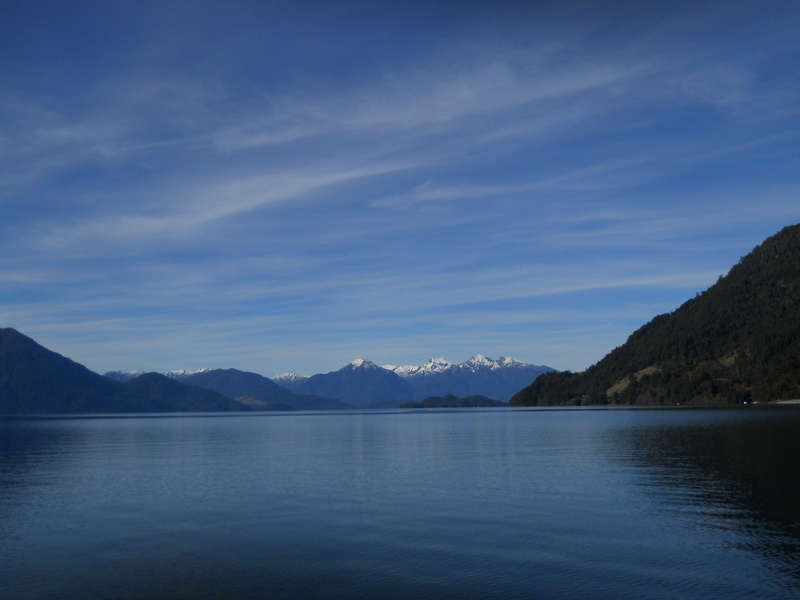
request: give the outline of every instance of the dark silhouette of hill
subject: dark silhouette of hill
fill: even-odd
[[[6,414],[150,412],[248,410],[246,406],[215,393],[172,381],[155,374],[149,374],[124,384],[102,376],[71,360],[40,345],[30,338],[11,328],[0,329],[0,413]]]
[[[352,408],[352,406],[336,398],[296,394],[260,374],[234,369],[213,369],[196,373],[182,379],[182,383],[190,384],[202,388],[213,390],[229,398],[233,398],[257,410],[323,410]]]
[[[213,369],[194,373],[183,378],[182,382],[200,387],[214,390],[223,395],[232,398],[262,394],[280,394],[286,390],[271,380],[256,373],[242,371],[235,369]]]
[[[402,402],[411,400],[414,391],[411,385],[393,372],[362,359],[358,359],[339,370],[325,374],[318,374],[310,377],[299,383],[296,389],[299,393],[340,399],[360,408],[369,407],[397,407]]]
[[[240,411],[245,408],[243,404],[211,390],[185,383],[176,381],[158,373],[146,373],[123,384],[126,390],[135,397],[151,398],[155,401],[159,401],[167,405],[166,409],[177,412],[188,411],[195,412],[218,411]]]
[[[624,344],[582,373],[546,373],[510,399],[511,406],[602,404],[640,404],[644,405],[764,402],[800,398],[800,224],[785,228],[759,245],[712,286],[671,313],[660,315],[633,333]]]
[[[121,384],[105,379],[79,364],[40,345],[30,338],[11,328],[0,329],[0,413],[114,412],[142,410],[152,410],[158,407],[147,400],[137,401],[127,397]]]
[[[475,395],[464,397],[457,397],[453,395],[448,395],[439,397],[430,397],[426,398],[420,402],[413,402],[401,404],[400,408],[449,408],[494,407],[507,407],[509,404],[480,395]]]

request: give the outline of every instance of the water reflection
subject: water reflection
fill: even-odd
[[[51,426],[49,421],[45,420],[21,423],[16,419],[0,419],[0,498],[7,499],[33,485],[48,478],[48,473],[58,472],[60,464],[79,451],[86,444],[86,432],[81,428],[67,428],[59,425]]]
[[[800,470],[800,408],[765,407],[748,409],[696,411],[690,416],[661,412],[640,426],[619,428],[613,438],[621,450],[616,457],[626,462],[639,464],[639,474],[647,474],[638,484],[676,511],[693,511],[698,526],[733,531],[743,535],[747,542],[731,542],[737,549],[755,552],[767,559],[778,573],[800,580],[800,486],[797,481]]]
[[[34,420],[0,425],[0,598],[187,598],[258,597],[283,598],[587,598],[691,598],[719,600],[735,597],[781,598],[800,589],[797,567],[799,492],[793,487],[798,465],[798,411],[507,411],[362,412],[268,416]]]

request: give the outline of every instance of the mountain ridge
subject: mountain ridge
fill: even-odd
[[[138,378],[124,383],[107,378],[64,356],[46,348],[13,328],[2,328],[0,332],[0,414],[119,413],[248,410],[247,406],[209,390],[189,386],[154,373],[142,375]]]
[[[713,285],[672,312],[657,316],[629,336],[628,340],[582,373],[552,373],[544,375],[512,397],[511,406],[619,404],[736,404],[800,398],[800,224],[784,228],[754,248]]]
[[[404,366],[395,368],[395,372],[411,384],[414,389],[413,400],[418,402],[430,397],[456,396],[460,397],[483,396],[506,403],[515,393],[535,380],[538,376],[554,370],[547,366],[534,365],[503,356],[495,360],[481,354],[476,354],[463,363],[453,364],[442,358],[433,358],[418,368]]]
[[[482,354],[475,354],[463,363],[455,364],[443,358],[432,358],[422,365],[382,366],[364,358],[357,358],[336,371],[308,376],[286,373],[269,378],[258,374],[230,369],[175,370],[162,373],[162,375],[201,387],[212,389],[226,396],[257,405],[265,403],[283,403],[296,408],[395,407],[404,402],[422,400],[431,396],[441,397],[451,395],[460,397],[483,396],[504,402],[542,373],[552,371],[550,367],[529,364],[506,356],[494,360]],[[141,375],[141,371],[110,371],[106,376],[119,381],[127,381]],[[230,388],[230,382],[223,384],[222,379],[235,377],[239,380],[237,389]],[[249,378],[249,382],[244,386],[242,378]],[[269,390],[264,389],[265,382],[269,382]]]
[[[218,369],[202,368],[196,371],[184,370],[169,371],[160,374],[164,377],[203,389],[212,390],[228,398],[234,399],[255,410],[324,410],[353,408],[350,404],[339,399],[297,394],[268,378],[256,373],[231,368],[227,369]],[[143,376],[143,371],[110,371],[103,376],[119,381],[128,382]]]
[[[359,358],[349,363],[340,369],[323,374],[318,374],[292,382],[291,391],[305,395],[322,396],[340,399],[359,408],[397,407],[402,402],[411,400],[414,390],[406,381],[396,374],[367,360]]]
[[[541,374],[554,370],[550,367],[530,364],[504,356],[494,360],[481,354],[476,354],[463,363],[455,364],[441,357],[432,358],[422,365],[408,365],[400,366],[388,365],[380,366],[360,357],[347,365],[342,369],[364,367],[371,369],[381,369],[394,374],[411,386],[410,396],[403,401],[420,401],[431,396],[440,397],[451,395],[459,397],[484,396],[506,403],[515,393],[532,382]],[[292,373],[286,373],[274,376],[273,380],[295,392],[313,390],[320,391],[321,381],[333,381],[333,371],[322,380],[317,376],[303,376]],[[328,395],[339,391],[324,387]],[[313,377],[318,377],[312,384],[307,383]],[[395,381],[394,385],[399,390],[402,386]],[[370,403],[378,402],[377,398],[371,398]]]

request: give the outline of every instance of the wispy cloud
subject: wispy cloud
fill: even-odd
[[[138,367],[143,353],[168,367],[226,364],[262,371],[334,368],[357,355],[394,363],[440,353],[462,359],[477,351],[519,355],[524,359],[577,369],[598,358],[604,344],[623,341],[632,326],[712,283],[732,262],[782,225],[797,220],[798,85],[785,60],[798,46],[786,20],[738,4],[725,10],[708,4],[615,15],[582,3],[548,11],[514,10],[521,23],[499,18],[490,29],[473,16],[455,25],[434,20],[429,26],[442,34],[421,38],[412,30],[346,31],[335,18],[319,27],[318,38],[269,36],[299,25],[292,11],[254,10],[235,41],[219,34],[215,23],[243,6],[196,10],[166,36],[168,17],[184,14],[181,6],[156,16],[148,6],[135,9],[130,46],[113,47],[106,63],[85,64],[70,55],[20,71],[0,84],[0,315],[4,322],[58,343],[99,368]],[[45,81],[52,62],[68,66],[70,75]],[[40,47],[38,56],[54,56],[56,49]]]

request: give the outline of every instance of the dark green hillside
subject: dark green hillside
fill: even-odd
[[[800,225],[793,225],[769,238],[745,257],[714,285],[669,314],[660,315],[632,334],[624,344],[582,373],[547,373],[510,399],[513,406],[600,404],[621,404],[736,403],[800,398]]]

